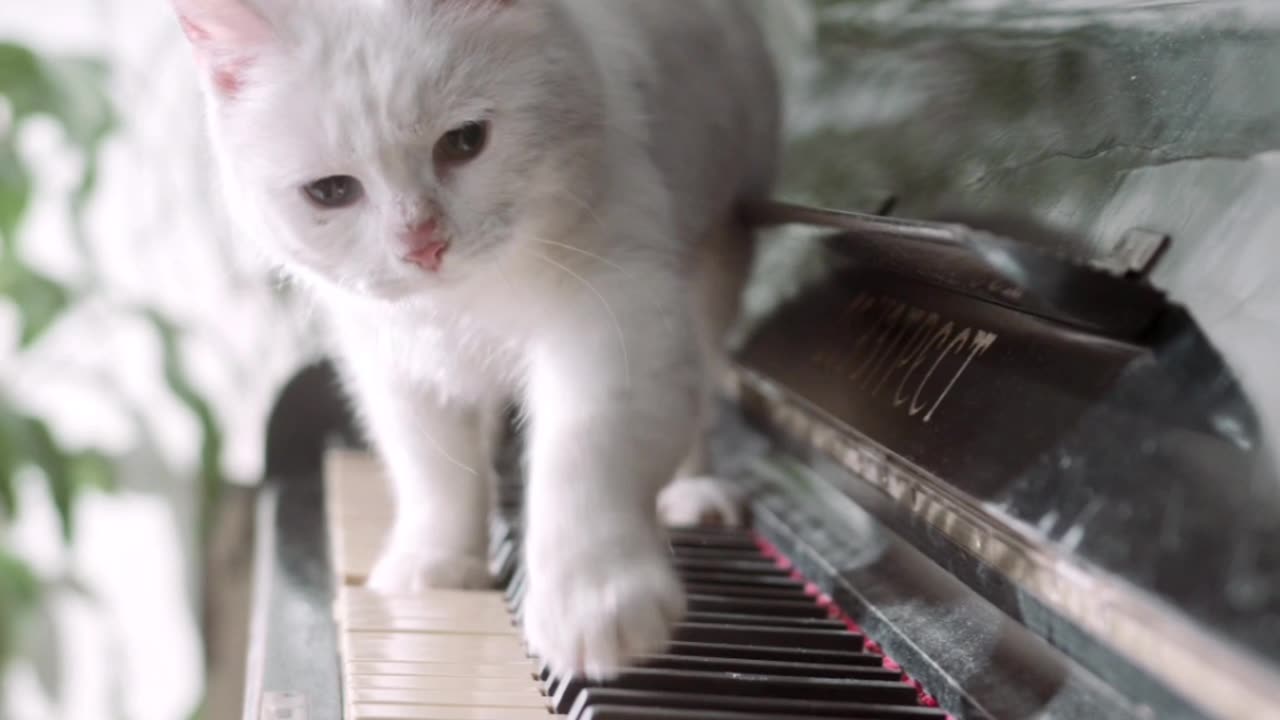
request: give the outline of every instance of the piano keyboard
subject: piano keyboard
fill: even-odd
[[[524,585],[518,550],[519,487],[509,481],[499,488],[499,513],[494,525],[492,568],[503,590],[491,592],[434,591],[409,597],[381,597],[362,588],[391,523],[391,504],[377,464],[363,453],[334,452],[326,466],[328,525],[336,588],[334,608],[340,642],[346,720],[520,720],[561,716],[581,720],[801,720],[808,718],[849,718],[857,720],[941,720],[947,716],[890,661],[878,653],[854,625],[763,548],[749,531],[683,531],[672,534],[673,557],[689,594],[687,615],[670,647],[606,682],[554,676],[527,655],[517,626]]]

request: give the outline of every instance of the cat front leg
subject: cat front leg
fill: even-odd
[[[532,413],[530,470],[525,547],[528,576],[522,619],[530,649],[557,671],[599,677],[611,675],[639,656],[662,651],[685,610],[684,594],[670,558],[669,547],[655,508],[658,491],[670,480],[696,428],[697,390],[702,380],[692,345],[675,330],[645,337],[637,329],[625,360],[618,353],[618,336],[613,331],[544,348],[534,365],[529,401]]]
[[[487,563],[489,491],[492,471],[486,412],[473,405],[442,402],[431,392],[365,378],[361,398],[369,428],[392,484],[396,516],[379,559],[366,582],[370,588],[386,594],[417,593],[431,588],[482,589],[492,585]]]

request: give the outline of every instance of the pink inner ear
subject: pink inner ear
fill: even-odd
[[[254,58],[274,37],[269,24],[242,0],[172,0],[184,32],[194,48],[198,60],[210,74],[214,87],[225,96],[233,96],[243,88],[246,70]]]
[[[224,67],[215,67],[212,71],[212,77],[215,88],[226,97],[230,98],[238,95],[244,84],[244,71],[247,67],[247,63]]]

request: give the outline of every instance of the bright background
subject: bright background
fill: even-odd
[[[0,480],[8,463],[23,463],[13,485],[19,510],[13,520],[0,519],[0,649],[11,638],[19,657],[0,685],[0,717],[16,720],[127,718],[142,720],[175,720],[193,716],[203,700],[205,659],[200,636],[202,508],[214,507],[219,479],[251,483],[260,473],[264,421],[278,386],[311,350],[285,297],[249,249],[231,242],[211,189],[199,106],[185,46],[164,0],[6,0],[0,3],[0,43],[11,43],[0,57],[0,238],[8,213],[19,218],[11,252],[0,252],[0,292],[18,303],[0,302]],[[52,464],[67,461],[96,469],[98,456],[110,459],[114,473],[85,471],[51,484]],[[53,486],[67,502],[74,540],[65,544]],[[43,423],[55,452],[44,458],[22,456],[36,448]],[[24,102],[52,112],[13,122]],[[44,329],[34,342],[21,347],[24,321]],[[36,595],[15,561],[26,563],[39,582]],[[31,192],[24,213],[11,211],[28,184]],[[93,171],[83,204],[76,198]]]

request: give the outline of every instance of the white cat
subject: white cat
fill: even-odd
[[[530,416],[524,624],[530,648],[559,670],[606,676],[640,654],[661,650],[685,608],[682,591],[669,559],[655,499],[669,482],[662,504],[668,518],[692,522],[705,512],[735,513],[726,496],[705,480],[711,386],[725,330],[734,318],[753,241],[736,219],[735,206],[771,192],[780,140],[776,76],[759,29],[741,0],[172,0],[202,68],[216,157],[232,212],[248,236],[314,296],[331,323],[344,376],[396,488],[397,518],[370,585],[388,593],[486,585],[487,495],[495,411],[514,394]]]

